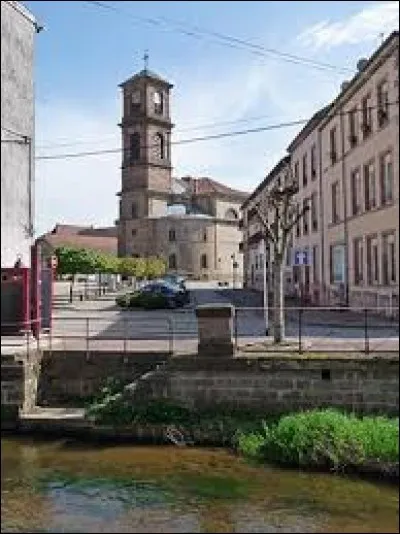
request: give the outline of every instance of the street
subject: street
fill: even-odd
[[[189,286],[191,297],[191,303],[184,308],[175,310],[120,310],[115,304],[114,298],[108,297],[95,301],[78,302],[71,308],[59,309],[54,310],[53,331],[53,339],[63,339],[63,345],[73,346],[77,343],[82,344],[86,338],[90,338],[90,347],[98,349],[115,346],[116,340],[126,350],[149,347],[168,349],[173,343],[174,349],[195,351],[197,344],[197,324],[195,309],[197,305],[216,303],[230,303],[236,307],[233,327],[235,337],[240,345],[265,340],[265,317],[262,308],[262,295],[243,289],[220,288],[214,283],[200,283],[191,282]],[[286,311],[286,335],[289,340],[298,341],[300,332],[304,348],[312,346],[315,350],[364,350],[366,342],[365,317],[362,313],[343,311],[317,310],[310,308],[303,311],[300,320],[298,308],[288,307]],[[367,325],[367,342],[370,350],[398,350],[398,342],[399,330],[397,322],[383,318],[379,318],[370,314]],[[270,309],[270,327],[272,317]]]

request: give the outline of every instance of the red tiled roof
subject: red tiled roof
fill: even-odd
[[[57,235],[79,235],[94,236],[113,237],[117,237],[117,229],[115,226],[109,227],[102,227],[96,228],[92,226],[66,225],[68,224],[56,224],[53,230],[48,234]]]
[[[58,234],[46,233],[38,239],[42,240],[53,248],[62,247],[60,246],[89,249],[110,254],[117,256],[118,242],[117,236],[97,236],[81,235],[72,233],[68,234],[69,233]]]
[[[246,197],[248,193],[242,191],[236,190],[225,185],[210,178],[206,177],[195,178],[190,176],[185,176],[187,177],[182,177],[180,181],[184,184],[188,191],[194,194],[217,194],[237,196],[242,198]]]

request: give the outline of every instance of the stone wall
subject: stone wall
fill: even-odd
[[[152,398],[166,398],[177,401],[191,407],[199,408],[223,406],[235,409],[250,409],[270,413],[275,413],[330,406],[362,413],[377,413],[398,414],[399,402],[399,361],[397,357],[382,357],[377,358],[355,357],[350,359],[338,358],[311,359],[291,357],[284,357],[257,359],[236,358],[232,359],[220,359],[188,357],[172,359],[166,366],[139,383],[139,387],[135,391],[135,398],[141,401]]]
[[[31,412],[37,402],[38,379],[40,372],[40,364],[41,356],[40,352],[32,351],[29,356],[13,355],[2,355],[1,370],[1,394],[2,416],[1,420],[2,428],[6,428],[14,425],[18,419],[19,412]]]
[[[135,380],[145,373],[163,363],[168,359],[168,355],[163,353],[113,353],[92,351],[88,354],[83,351],[61,351],[49,352],[45,351],[42,359],[40,377],[38,387],[38,405],[63,406],[81,404],[99,392],[109,378],[118,380],[125,384]]]

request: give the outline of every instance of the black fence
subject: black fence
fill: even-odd
[[[264,337],[264,342],[261,341],[260,349],[266,351],[289,350],[301,354],[305,352],[321,352],[325,353],[352,352],[367,354],[372,352],[381,353],[399,353],[399,327],[397,315],[391,312],[389,317],[384,315],[389,310],[377,308],[354,308],[350,309],[341,307],[299,307],[291,306],[284,309],[284,325],[285,341],[280,348],[273,343],[274,327],[274,308],[235,308],[233,324],[235,345],[238,350],[245,342],[251,344],[253,339]]]
[[[234,308],[232,327],[234,344],[237,351],[269,352],[314,353],[399,353],[399,327],[397,319],[378,316],[376,308],[351,311],[341,308],[316,308],[290,307],[285,310],[285,341],[278,346],[273,343],[273,308]],[[97,311],[93,314],[60,316],[53,317],[51,328],[43,330],[37,338],[33,338],[29,326],[15,337],[2,336],[2,354],[17,349],[23,352],[36,348],[51,350],[70,350],[130,352],[159,352],[195,354],[197,350],[198,340],[198,326],[194,308],[174,310]]]

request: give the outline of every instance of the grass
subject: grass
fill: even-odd
[[[283,416],[276,424],[263,423],[263,431],[247,433],[239,432],[238,439],[238,450],[247,457],[285,465],[305,467],[328,468],[335,470],[339,470],[371,464],[388,463],[397,463],[399,455],[399,430],[398,419],[379,416],[358,417],[353,414],[347,414],[331,409],[315,410]]]

